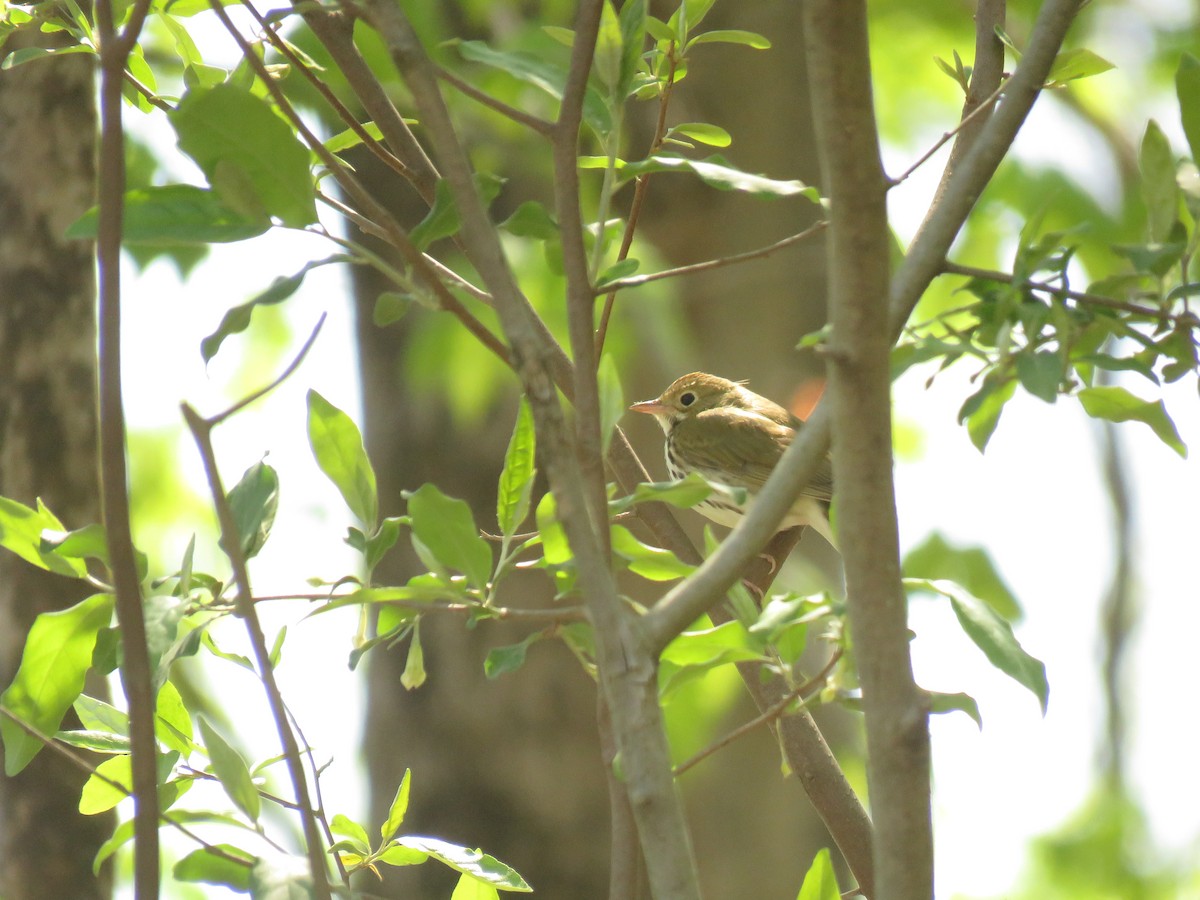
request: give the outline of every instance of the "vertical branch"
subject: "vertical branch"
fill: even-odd
[[[154,696],[139,581],[131,535],[121,374],[120,248],[122,239],[125,174],[121,88],[126,62],[140,32],[150,0],[137,0],[123,33],[116,33],[110,0],[100,0],[95,9],[100,39],[101,84],[100,89],[101,132],[98,168],[99,223],[97,249],[99,280],[98,303],[98,395],[100,474],[104,524],[123,652],[121,676],[129,707],[135,838],[134,891],[138,900],[154,900],[158,897],[160,874]]]
[[[831,338],[828,357],[834,475],[838,488],[840,536],[846,571],[848,610],[862,685],[868,749],[868,779],[876,837],[874,849],[876,896],[888,900],[926,900],[933,895],[933,854],[930,797],[930,753],[927,704],[914,681],[909,653],[906,598],[900,580],[898,533],[892,472],[890,401],[890,345],[887,314],[889,254],[886,208],[887,185],[881,162],[873,107],[865,3],[813,0],[805,5],[805,34],[818,147],[829,184],[831,215],[829,249]]]

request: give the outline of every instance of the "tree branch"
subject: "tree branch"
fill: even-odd
[[[157,740],[155,734],[155,700],[140,586],[131,534],[121,372],[121,298],[120,265],[126,177],[121,91],[125,68],[150,6],[149,0],[136,0],[124,31],[116,33],[111,0],[100,0],[94,8],[100,37],[100,101],[101,131],[98,167],[99,217],[97,247],[99,278],[98,307],[98,398],[100,477],[105,534],[123,654],[120,673],[129,708],[135,839],[134,893],[137,900],[155,900],[159,895],[160,870],[158,820]]]
[[[886,308],[889,278],[889,238],[886,201],[888,184],[883,170],[874,115],[865,1],[812,0],[805,4],[804,31],[817,145],[828,183],[832,217],[828,244],[831,336],[827,355],[834,475],[838,498],[840,548],[845,564],[848,614],[862,687],[868,752],[867,769],[875,834],[874,855],[875,896],[889,900],[926,900],[933,895],[933,851],[930,788],[930,750],[927,704],[912,675],[907,624],[907,602],[900,578],[899,545],[891,455],[890,350]]]

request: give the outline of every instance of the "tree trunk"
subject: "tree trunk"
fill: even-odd
[[[39,60],[4,72],[0,79],[0,304],[0,494],[31,506],[40,498],[71,529],[99,520],[96,458],[94,280],[91,245],[62,238],[67,226],[92,205],[95,130],[93,65],[86,55],[69,55],[55,60]],[[9,900],[39,900],[46,897],[103,898],[111,895],[111,866],[94,877],[91,860],[114,826],[111,816],[82,817],[76,810],[85,773],[45,751],[25,771],[11,779],[0,774],[0,895]],[[38,614],[72,605],[87,594],[80,583],[40,570],[6,552],[0,554],[0,686],[12,682],[27,631]],[[108,696],[103,680],[88,689],[95,696]],[[21,46],[19,39],[9,43],[8,51]]]

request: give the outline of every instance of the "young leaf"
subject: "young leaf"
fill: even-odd
[[[542,541],[544,558],[548,565],[563,565],[571,561],[573,557],[565,532],[557,518],[555,498],[551,492],[547,492],[539,502],[535,514],[538,531]]]
[[[489,884],[480,881],[467,874],[461,874],[450,899],[451,900],[499,900],[499,892]]]
[[[731,135],[723,128],[712,124],[696,122],[697,123],[683,123],[673,126],[667,133],[667,138],[680,135],[710,146],[723,147],[729,146],[732,141]]]
[[[477,529],[470,508],[464,501],[446,496],[436,486],[426,483],[414,492],[407,492],[408,508],[414,535],[436,558],[443,566],[463,572],[474,587],[481,588],[486,586],[492,568],[492,551]]]
[[[387,819],[381,827],[381,840],[386,843],[394,838],[398,833],[404,820],[409,803],[411,780],[411,770],[407,768],[390,807]]]
[[[597,277],[595,288],[600,289],[636,272],[640,265],[640,261],[634,258],[627,258],[617,262],[603,270]]]
[[[253,821],[257,822],[260,811],[260,798],[251,778],[249,770],[244,759],[207,720],[203,715],[198,720],[204,743],[209,755],[213,771],[227,794],[237,807]]]
[[[627,164],[620,172],[621,180],[627,180],[645,173],[679,171],[690,171],[711,187],[723,190],[733,190],[767,198],[800,195],[815,203],[820,201],[819,191],[797,180],[778,180],[737,170],[721,157],[714,155],[702,161],[673,156],[657,155],[642,161]]]
[[[1027,352],[1019,354],[1016,359],[1016,372],[1023,387],[1031,394],[1048,403],[1054,403],[1057,397],[1063,374],[1062,362],[1058,353],[1049,351],[1038,351],[1031,353]]]
[[[1018,621],[1021,616],[1021,609],[1017,599],[1003,579],[986,550],[980,547],[963,547],[951,544],[939,532],[934,532],[905,555],[902,565],[903,576],[911,578],[948,580],[962,586],[973,595],[983,600],[1007,621]]]
[[[112,621],[113,596],[99,593],[65,610],[40,614],[35,620],[27,636],[21,662],[13,681],[0,696],[0,704],[44,734],[52,735],[57,731],[64,715],[82,692],[87,671],[91,667],[93,650],[98,632]],[[21,772],[43,747],[42,743],[7,717],[0,717],[0,732],[5,752],[5,773],[11,777]]]
[[[601,6],[601,15],[593,57],[594,70],[600,81],[620,100],[625,96],[617,91],[621,75],[623,50],[620,23],[610,0],[604,0]]]
[[[43,547],[42,533],[47,530],[63,532],[63,524],[40,502],[37,510],[5,497],[0,497],[0,545],[35,566],[70,577],[84,578],[87,574],[86,567],[81,560],[65,558],[51,548]]]
[[[489,650],[484,662],[484,670],[487,678],[493,680],[508,672],[515,671],[523,665],[526,658],[528,647],[545,637],[544,633],[539,631],[532,633],[516,644],[493,648]]]
[[[501,533],[510,538],[528,515],[531,499],[531,493],[536,471],[534,466],[535,460],[536,438],[532,414],[527,399],[521,398],[515,425],[506,453],[504,467],[498,483],[497,518]]]
[[[1061,51],[1056,58],[1046,80],[1046,87],[1059,87],[1073,80],[1090,77],[1114,69],[1114,64],[1085,48],[1075,48]]]
[[[969,436],[976,448],[982,453],[996,428],[1004,406],[1015,392],[1016,381],[1010,378],[998,384],[993,379],[985,378],[984,383],[978,392],[967,399],[959,412],[959,422],[966,420]]]
[[[616,98],[621,101],[628,96],[642,56],[646,32],[646,0],[627,0],[622,4],[619,18],[622,46],[620,76],[616,89]]]
[[[250,870],[249,891],[251,897],[263,900],[305,900],[315,895],[311,871],[306,860],[301,857],[289,856],[279,853],[259,855]]]
[[[310,444],[319,467],[338,489],[350,509],[369,529],[375,528],[378,506],[375,474],[364,448],[360,431],[351,418],[330,403],[313,389],[308,392],[308,432]]]
[[[1026,653],[1017,640],[1009,623],[1003,619],[987,604],[958,585],[948,581],[920,579],[904,579],[907,589],[936,593],[949,600],[963,630],[995,666],[1031,691],[1039,700],[1044,715],[1048,704],[1049,688],[1043,663]]]
[[[214,848],[222,851],[221,856],[205,848],[200,848],[189,853],[175,864],[172,870],[173,877],[179,881],[204,883],[223,886],[240,893],[248,893],[250,886],[250,873],[255,858],[242,849],[230,844],[219,844]],[[245,860],[240,863],[233,861],[230,856]]]
[[[233,208],[249,212],[259,208],[289,227],[302,228],[317,221],[314,190],[309,168],[309,152],[267,102],[230,82],[210,88],[192,88],[168,116],[177,134],[180,149],[195,160],[224,201]]]
[[[426,671],[424,666],[423,651],[420,639],[419,620],[414,625],[407,658],[405,668],[401,675],[401,684],[407,690],[414,690],[422,685],[426,679]]]
[[[828,847],[822,848],[815,856],[805,876],[800,890],[797,896],[797,900],[839,900],[840,894]]]
[[[1139,421],[1149,426],[1162,441],[1182,457],[1187,458],[1187,450],[1161,399],[1155,402],[1142,400],[1123,388],[1116,386],[1088,387],[1080,391],[1078,396],[1086,413],[1090,416],[1115,422]]]
[[[678,481],[643,483],[636,486],[633,493],[609,502],[610,513],[614,515],[640,503],[649,502],[663,502],[681,508],[691,508],[706,499],[713,491],[712,486],[698,473],[691,473],[685,478]]]
[[[621,525],[613,524],[610,528],[613,552],[628,561],[630,571],[652,581],[671,581],[686,577],[694,571],[695,567],[679,560],[671,551],[642,543],[627,529]]]
[[[976,700],[968,694],[962,693],[952,693],[928,692],[931,713],[938,714],[956,711],[964,712],[975,721],[981,731],[983,726],[982,719]]]
[[[229,491],[228,499],[235,521],[242,551],[246,559],[254,557],[264,546],[274,521],[278,503],[278,476],[274,469],[260,461],[247,469],[238,483]]]
[[[709,43],[727,43],[743,45],[755,49],[768,49],[772,46],[770,40],[760,34],[743,30],[715,30],[699,34],[687,43],[685,52],[698,45]]]
[[[330,831],[334,834],[348,839],[357,853],[363,857],[370,853],[370,841],[367,833],[363,826],[340,813],[335,815],[330,822]]]
[[[499,227],[518,237],[531,237],[541,240],[555,239],[559,233],[558,225],[551,214],[537,201],[524,201]]]

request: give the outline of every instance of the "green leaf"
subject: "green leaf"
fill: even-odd
[[[506,452],[504,466],[498,483],[497,518],[501,533],[510,538],[528,515],[531,501],[531,494],[536,474],[535,463],[536,437],[531,409],[527,400],[522,398],[519,405],[513,432]]]
[[[939,532],[933,532],[920,544],[907,553],[902,564],[903,576],[911,578],[948,580],[962,586],[973,595],[981,599],[1008,621],[1018,621],[1022,615],[1018,600],[1005,582],[985,549],[972,546],[965,547],[951,544]]]
[[[72,705],[84,728],[94,730],[102,730],[125,736],[129,735],[128,717],[126,713],[107,703],[84,694],[80,694]]]
[[[674,481],[643,483],[636,486],[633,494],[611,501],[609,505],[610,514],[614,515],[640,503],[651,502],[663,502],[681,508],[691,508],[703,501],[713,492],[713,486],[698,473],[692,473],[683,479]]]
[[[239,481],[229,492],[227,498],[233,514],[242,551],[247,560],[258,554],[268,538],[277,510],[279,485],[278,476],[274,469],[265,463],[259,462],[248,468]],[[220,545],[225,549],[224,538]]]
[[[52,735],[57,731],[66,712],[81,694],[99,631],[112,621],[113,596],[99,593],[65,610],[40,614],[35,620],[27,636],[20,664],[13,681],[0,696],[0,704],[45,735]],[[21,772],[43,747],[41,742],[5,716],[0,718],[0,732],[5,752],[5,773],[11,777]]]
[[[491,573],[493,552],[476,527],[470,508],[464,501],[446,496],[436,486],[426,483],[414,492],[406,492],[414,536],[430,551],[443,566],[462,572],[475,588],[484,588]]]
[[[556,502],[552,493],[548,492],[540,499],[535,515],[538,531],[542,541],[543,553],[546,562],[551,565],[564,565],[574,558],[564,530],[557,518]]]
[[[626,0],[621,6],[619,18],[622,46],[620,74],[615,93],[617,101],[623,101],[629,94],[641,60],[646,34],[646,0]]]
[[[225,339],[234,334],[243,332],[249,327],[255,309],[260,306],[276,305],[293,295],[301,285],[307,273],[315,268],[339,262],[351,262],[353,258],[344,254],[336,254],[330,257],[309,262],[293,275],[278,277],[264,290],[246,302],[227,311],[215,331],[201,341],[201,355],[206,364],[215,356]]]
[[[542,240],[549,240],[557,238],[559,234],[559,228],[556,221],[543,205],[535,201],[524,201],[499,227],[518,237],[530,237]]]
[[[274,854],[257,857],[250,871],[249,890],[252,900],[311,900],[315,896],[311,872],[306,858]]]
[[[600,23],[597,31],[592,64],[595,72],[601,82],[615,95],[623,99],[623,95],[617,91],[621,76],[623,50],[620,23],[610,0],[605,0],[601,5]]]
[[[247,893],[250,888],[250,874],[255,858],[242,849],[230,844],[219,844],[214,848],[222,851],[222,856],[212,852],[207,848],[200,848],[189,853],[174,865],[172,871],[173,877],[179,881],[211,884],[223,886],[240,893]],[[229,855],[242,859],[242,863],[234,862]]]
[[[252,780],[245,760],[203,715],[198,720],[205,747],[208,752],[213,771],[227,794],[237,807],[253,821],[257,823],[260,812],[260,798]]]
[[[1010,378],[998,384],[995,380],[985,377],[983,385],[978,392],[967,399],[958,414],[959,422],[966,420],[969,437],[979,451],[983,452],[998,424],[1004,406],[1015,392],[1016,381]]]
[[[439,179],[435,186],[435,197],[433,205],[422,221],[412,229],[409,236],[412,241],[419,249],[424,250],[437,240],[455,235],[461,226],[461,220],[448,182],[444,179]]]
[[[4,547],[26,561],[40,568],[71,577],[84,578],[87,574],[86,567],[81,560],[66,558],[54,551],[43,548],[42,531],[63,531],[63,525],[39,500],[37,511],[16,501],[0,496],[0,547]]]
[[[365,561],[368,572],[372,572],[382,558],[395,544],[398,539],[402,522],[399,517],[386,517],[381,524],[376,534],[367,540],[364,550]]]
[[[768,49],[772,46],[770,41],[766,37],[753,32],[742,30],[715,30],[700,34],[688,41],[685,52],[698,45],[710,43],[726,43],[742,45],[761,50]]]
[[[761,650],[743,625],[735,620],[712,628],[685,632],[676,637],[662,653],[659,668],[659,696],[663,701],[680,686],[704,674],[711,668],[737,662],[763,659]]]
[[[81,44],[74,44],[69,46],[52,48],[36,47],[26,47],[15,50],[7,55],[0,64],[0,70],[10,69],[36,59],[75,53],[89,53],[96,54],[96,50],[89,46]]]
[[[1044,715],[1048,704],[1049,688],[1043,663],[1026,653],[1014,635],[1011,625],[997,614],[988,604],[971,594],[959,585],[943,580],[905,579],[905,585],[910,590],[931,592],[949,599],[962,629],[996,667],[1030,690],[1039,700]]]
[[[532,892],[531,888],[513,868],[478,850],[473,850],[435,838],[419,836],[403,836],[394,841],[393,846],[399,846],[425,854],[478,881],[492,885],[502,890],[516,892]]]
[[[695,567],[679,560],[671,551],[642,543],[623,525],[613,524],[610,529],[613,552],[628,561],[630,571],[650,581],[671,581],[686,577],[694,571]]]
[[[981,731],[983,726],[982,719],[976,700],[966,693],[953,693],[927,692],[930,704],[930,713],[941,714],[956,711],[964,712],[975,721]]]
[[[326,149],[333,153],[338,153],[364,143],[363,139],[355,129],[348,128],[329,138],[323,142]],[[376,141],[383,142],[382,133],[378,125],[371,120],[361,124],[362,130]]]
[[[1023,387],[1031,394],[1048,403],[1052,403],[1056,401],[1063,374],[1062,360],[1057,352],[1047,351],[1037,351],[1032,353],[1027,352],[1021,353],[1016,357],[1016,370],[1018,378]]]
[[[1085,411],[1089,416],[1114,422],[1138,421],[1148,425],[1161,440],[1183,458],[1187,458],[1187,449],[1180,436],[1162,401],[1155,402],[1142,400],[1123,388],[1115,386],[1088,387],[1080,391],[1078,396]]]
[[[640,265],[640,260],[633,258],[627,258],[616,262],[601,272],[596,279],[596,289],[601,289],[619,280],[636,272]]]
[[[351,418],[326,400],[313,389],[308,394],[308,432],[310,444],[319,467],[338,489],[350,510],[370,529],[374,528],[377,520],[378,500],[375,474],[365,451],[360,431]]]
[[[401,675],[401,684],[407,690],[414,690],[420,687],[426,681],[426,671],[424,666],[423,651],[419,631],[419,619],[413,628],[405,668]]]
[[[805,876],[800,890],[797,896],[797,900],[839,900],[840,894],[836,877],[828,848],[822,848],[815,856]]]
[[[354,846],[355,851],[363,856],[369,855],[371,847],[368,835],[364,827],[341,813],[335,814],[330,823],[330,830],[333,834],[349,839]]]
[[[728,131],[716,125],[696,122],[697,123],[683,123],[672,127],[667,134],[668,138],[680,135],[710,146],[725,147],[731,145],[732,139]]]
[[[544,632],[533,632],[517,644],[493,648],[489,650],[484,662],[484,671],[487,678],[493,680],[509,672],[517,670],[525,663],[528,647],[545,637]]]
[[[451,900],[499,900],[499,895],[497,890],[489,884],[480,881],[466,874],[461,874],[450,899]]]
[[[620,178],[624,181],[645,173],[689,171],[695,174],[707,185],[722,190],[733,190],[767,198],[800,195],[814,202],[820,202],[820,191],[797,180],[778,180],[744,172],[732,166],[722,157],[715,155],[703,160],[695,160],[676,156],[656,155],[645,160],[629,163],[620,169]]]
[[[1062,51],[1057,56],[1046,79],[1046,87],[1058,87],[1072,81],[1097,75],[1115,68],[1111,62],[1085,48],[1075,48]]]
[[[1168,140],[1156,122],[1150,119],[1141,144],[1139,159],[1142,193],[1147,211],[1148,238],[1152,242],[1162,243],[1168,239],[1178,216],[1179,187],[1176,178],[1176,162]]]
[[[157,246],[235,242],[254,237],[266,231],[271,223],[265,215],[249,213],[230,206],[214,191],[190,185],[167,185],[132,189],[125,194],[122,239],[125,244]],[[94,239],[98,233],[98,208],[92,208],[66,229],[65,236],[72,239]]]
[[[1200,59],[1189,53],[1182,53],[1175,77],[1176,92],[1180,108],[1182,126],[1190,148],[1192,160],[1200,160]]]
[[[413,294],[391,291],[385,291],[378,296],[373,309],[372,320],[377,327],[385,327],[403,318],[411,307],[413,300]]]
[[[171,596],[157,595],[146,598],[143,605],[146,635],[151,673],[152,689],[156,695],[166,680],[170,666],[179,656],[194,653],[199,643],[199,633],[192,631],[185,632],[183,643],[178,640],[180,623],[187,610],[187,605],[181,599]]]
[[[294,228],[302,228],[317,221],[313,183],[309,168],[309,152],[267,102],[233,84],[227,83],[208,88],[192,88],[168,116],[177,134],[180,148],[198,164],[215,190],[230,207],[251,215],[260,210]]]
[[[132,748],[130,737],[102,731],[76,730],[64,731],[60,730],[54,735],[55,739],[65,744],[98,753],[111,755],[116,754],[129,754]]]
[[[403,823],[409,804],[411,781],[411,768],[406,770],[389,810],[388,816],[381,828],[381,837],[384,844],[397,835]]]

